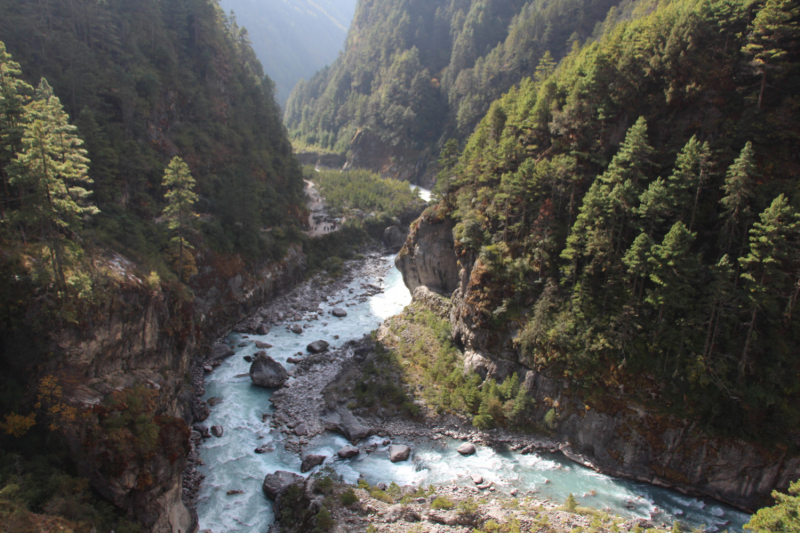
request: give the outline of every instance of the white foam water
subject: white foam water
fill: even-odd
[[[478,446],[476,455],[465,457],[455,452],[459,442],[446,439],[409,442],[414,452],[408,462],[391,463],[381,438],[373,437],[369,442],[377,445],[376,451],[348,460],[340,460],[335,453],[348,442],[337,434],[324,434],[312,440],[307,451],[328,456],[327,462],[346,482],[354,483],[361,477],[374,484],[380,482],[407,485],[449,484],[472,485],[471,475],[478,474],[502,490],[518,489],[521,496],[533,491],[534,497],[562,503],[571,492],[581,504],[622,516],[650,519],[657,524],[671,524],[675,519],[692,528],[702,527],[707,531],[740,531],[750,516],[720,503],[689,497],[673,491],[603,475],[568,460],[559,454],[539,454],[523,455],[501,448]],[[252,343],[240,349],[206,378],[206,398],[221,397],[222,402],[213,407],[207,425],[221,424],[225,430],[223,437],[206,440],[201,449],[201,474],[206,476],[198,496],[199,529],[216,533],[266,531],[274,519],[271,502],[262,493],[261,484],[265,475],[280,470],[300,473],[300,458],[283,447],[283,435],[262,422],[262,416],[272,411],[269,399],[272,391],[252,386],[248,377],[235,377],[248,372],[250,366],[242,358],[259,350]],[[277,326],[266,336],[249,335],[250,340],[260,340],[273,345],[268,354],[289,368],[288,359],[314,340],[323,339],[336,346],[370,333],[384,320],[400,312],[412,300],[392,257],[384,257],[378,272],[368,279],[354,280],[332,300],[352,301],[365,282],[381,286],[385,291],[347,308],[348,316],[339,320],[327,314],[334,306],[323,302],[320,307],[326,312],[324,319],[310,323],[303,335],[297,335]],[[254,449],[270,442],[276,448],[272,453],[255,454]],[[231,340],[238,345],[241,336],[232,333]],[[228,495],[229,491],[243,491],[239,494]]]

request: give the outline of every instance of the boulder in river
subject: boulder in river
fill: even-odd
[[[294,473],[283,471],[278,471],[266,476],[262,485],[262,488],[266,496],[274,500],[293,484],[304,481],[304,477]]]
[[[250,363],[254,362],[253,361],[253,357],[249,355],[247,355],[242,358],[247,362]]]
[[[271,443],[267,443],[262,445],[255,449],[255,453],[258,454],[262,454],[271,452],[275,451],[275,446]]]
[[[223,344],[215,344],[212,348],[207,360],[216,361],[224,359],[234,355],[235,351],[228,346]]]
[[[343,434],[352,444],[371,435],[375,430],[362,424],[347,408],[340,407],[326,414],[322,419],[326,429],[330,431],[336,431]]]
[[[471,478],[475,485],[479,485],[483,484],[484,480],[482,476],[477,474],[472,474]]]
[[[321,353],[327,351],[329,347],[329,343],[323,340],[318,340],[311,343],[307,346],[307,351],[311,353],[316,354]]]
[[[476,453],[476,449],[474,445],[470,442],[465,442],[458,447],[457,452],[462,455],[472,455]]]
[[[303,329],[300,325],[296,324],[293,324],[290,329],[293,333],[298,334],[298,335],[303,333]]]
[[[266,352],[261,351],[256,354],[250,368],[249,374],[254,385],[267,388],[277,388],[282,386],[289,378],[288,373],[282,365],[267,355]]]
[[[301,472],[305,473],[309,471],[315,467],[320,465],[324,463],[326,456],[322,455],[309,454],[303,458],[301,466]]]
[[[264,350],[274,347],[270,344],[265,342],[259,341],[255,341],[255,343],[256,347],[260,350]]]
[[[411,450],[409,446],[403,445],[391,445],[388,450],[389,454],[390,461],[394,463],[408,460]]]
[[[220,425],[215,425],[211,427],[211,434],[218,438],[222,437],[224,433],[224,428]]]
[[[337,453],[338,456],[343,459],[347,459],[352,458],[360,454],[360,450],[358,448],[350,445],[348,445],[339,450]]]
[[[332,310],[332,315],[336,317],[342,318],[347,316],[347,311],[343,310],[345,309],[339,308],[337,307]]]
[[[257,326],[256,330],[256,334],[261,335],[265,335],[269,334],[270,330],[270,329],[266,324],[262,322]]]
[[[308,435],[308,431],[307,427],[305,423],[300,423],[294,428],[294,432],[296,436],[306,436]]]

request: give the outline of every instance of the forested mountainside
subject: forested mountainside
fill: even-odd
[[[439,205],[422,217],[417,233],[432,225],[451,225],[462,275],[454,299],[454,334],[466,349],[563,378],[587,398],[629,397],[655,410],[694,420],[712,433],[795,447],[800,445],[800,361],[797,354],[800,332],[797,299],[800,283],[799,171],[800,7],[789,1],[678,0],[662,6],[646,17],[620,24],[597,42],[574,48],[553,73],[526,80],[495,103],[470,138],[461,157],[440,173],[444,194]],[[415,232],[401,255],[414,254]]]
[[[534,75],[542,57],[547,53],[546,69],[568,53],[573,45],[601,35],[619,19],[629,17],[634,4],[612,0],[594,0],[590,2],[571,0],[448,0],[396,2],[383,0],[359,3],[347,41],[345,53],[331,66],[295,88],[286,107],[285,120],[294,141],[300,144],[345,153],[358,130],[367,128],[397,155],[405,149],[417,154],[435,155],[444,139],[453,138],[463,141],[472,131],[493,101],[525,77]]]
[[[302,202],[302,174],[293,157],[282,124],[271,81],[266,78],[242,30],[227,20],[216,3],[205,0],[171,0],[163,2],[104,2],[51,0],[41,3],[10,0],[0,4],[0,39],[22,70],[22,78],[34,87],[46,77],[77,129],[91,162],[89,176],[94,180],[92,200],[101,210],[92,224],[102,234],[139,253],[152,252],[153,240],[148,224],[164,206],[161,181],[166,164],[174,155],[185,159],[197,181],[198,211],[214,218],[204,225],[204,232],[218,247],[257,254],[272,246],[259,230],[298,215]],[[15,208],[19,191],[3,190],[3,204]],[[9,152],[5,151],[1,162],[6,175],[16,147],[12,138]]]
[[[193,531],[197,519],[182,503],[182,474],[189,452],[189,423],[205,414],[195,397],[192,368],[196,355],[207,353],[207,343],[251,308],[303,276],[307,259],[299,248],[306,211],[301,170],[292,153],[272,87],[241,30],[225,17],[217,2],[206,0],[47,0],[43,2],[0,1],[0,360],[0,516],[7,530],[30,531],[57,527],[78,532]]]
[[[276,83],[276,99],[284,107],[292,90],[301,79],[310,79],[318,70],[334,62],[342,50],[355,9],[356,0],[318,0],[313,2],[308,0],[221,0],[220,4],[226,13],[233,12],[238,24],[246,28],[254,50],[266,73]]]

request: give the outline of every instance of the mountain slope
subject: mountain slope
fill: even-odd
[[[220,5],[228,13],[233,11],[238,24],[246,28],[254,50],[265,71],[276,84],[276,96],[281,107],[285,106],[291,91],[301,79],[308,79],[321,68],[332,63],[341,51],[354,13],[356,0],[221,0]]]
[[[532,76],[541,58],[549,51],[556,61],[564,56],[576,41],[582,42],[603,31],[602,23],[611,7],[621,5],[612,15],[613,20],[624,16],[626,3],[613,0],[539,0],[504,2],[493,0],[450,0],[395,2],[379,0],[360,3],[348,37],[345,54],[331,66],[295,88],[286,107],[285,120],[294,141],[298,144],[344,152],[351,148],[351,164],[368,167],[410,180],[425,175],[430,179],[435,172],[431,164],[443,141],[451,137],[464,140],[487,110],[489,104],[525,76]],[[378,151],[383,156],[371,157],[368,153]],[[360,130],[368,130],[368,134],[356,136]]]
[[[796,311],[800,246],[798,208],[800,49],[796,45],[800,12],[796,4],[771,1],[755,4],[717,0],[683,0],[667,4],[645,18],[618,26],[598,42],[572,52],[553,75],[524,83],[493,104],[467,144],[460,161],[448,170],[442,203],[424,217],[398,260],[409,280],[421,280],[413,254],[427,244],[415,241],[443,226],[452,228],[461,275],[456,268],[440,291],[456,286],[454,335],[467,351],[505,365],[507,361],[560,379],[600,409],[612,398],[636,400],[656,412],[683,417],[712,433],[793,447],[800,444],[800,362],[796,349],[800,327]],[[767,71],[757,56],[767,47],[779,63]]]

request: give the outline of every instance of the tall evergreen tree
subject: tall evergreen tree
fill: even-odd
[[[698,206],[702,190],[710,177],[711,155],[708,143],[700,143],[693,135],[678,155],[676,161],[676,167],[668,180],[668,185],[672,191],[673,200],[682,213],[681,218],[685,222],[685,216],[689,205],[691,205],[691,214],[688,225],[689,232],[693,230]]]
[[[768,68],[777,67],[788,52],[787,47],[797,39],[798,17],[800,17],[800,7],[795,0],[767,0],[759,11],[752,23],[747,43],[741,50],[752,58],[753,63],[761,74],[761,82],[757,104],[757,108],[761,108],[767,80]]]
[[[754,194],[754,179],[757,175],[754,150],[751,142],[747,142],[739,156],[727,171],[725,181],[722,189],[725,195],[721,200],[723,225],[721,233],[722,247],[725,253],[730,252],[734,241],[747,225],[749,221],[751,212],[749,203]],[[742,242],[742,250],[746,243]]]
[[[743,268],[742,276],[749,303],[749,313],[746,336],[739,364],[739,375],[741,380],[746,370],[754,331],[759,313],[763,312],[776,318],[781,306],[779,302],[788,299],[789,303],[784,308],[784,318],[791,316],[795,285],[790,277],[791,267],[800,261],[800,251],[798,240],[800,229],[800,217],[784,196],[780,194],[760,216],[760,221],[755,223],[750,231],[750,250],[748,255],[738,260]]]
[[[9,166],[20,146],[23,133],[23,122],[25,114],[25,103],[27,98],[33,91],[29,85],[20,79],[21,73],[19,64],[13,61],[11,56],[6,50],[4,43],[0,41],[0,179],[2,179],[2,201],[0,201],[0,220],[5,219],[5,213],[11,201],[11,193],[9,189]]]
[[[163,212],[168,224],[169,229],[174,232],[174,236],[170,241],[177,246],[179,279],[183,282],[184,266],[184,252],[194,248],[187,240],[187,236],[191,228],[191,223],[193,216],[193,207],[199,197],[194,191],[195,181],[190,172],[188,166],[181,158],[176,156],[171,161],[165,171],[162,184],[169,189],[165,196],[168,203]]]
[[[20,150],[16,157],[14,174],[9,182],[21,191],[20,208],[16,215],[22,224],[38,234],[49,245],[54,274],[62,291],[66,290],[66,281],[63,268],[63,238],[71,235],[81,226],[83,217],[100,211],[88,202],[88,196],[92,193],[83,186],[93,183],[87,174],[89,160],[76,133],[77,128],[68,123],[68,116],[46,80],[42,79],[36,90],[34,100],[26,106],[24,130]]]

